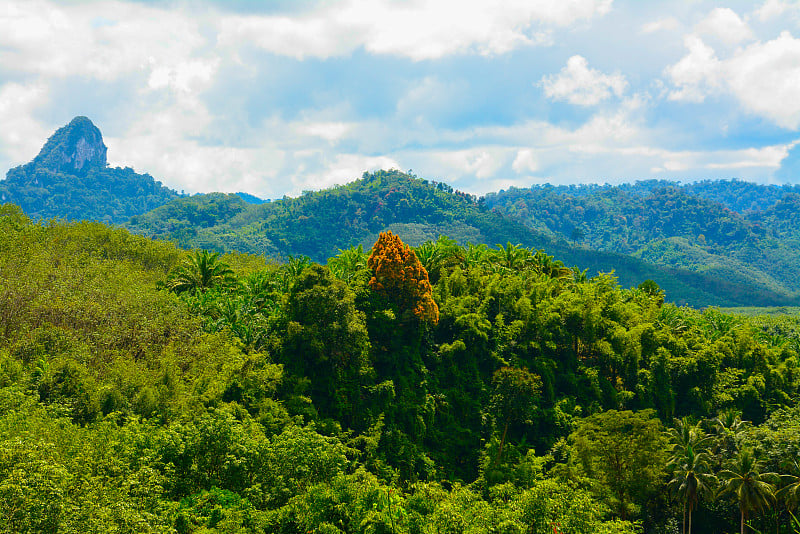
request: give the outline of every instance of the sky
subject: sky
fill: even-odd
[[[699,0],[368,0],[92,1],[0,0],[0,173],[33,159],[51,133],[80,114],[88,117],[102,130],[111,166],[132,167],[184,192],[246,192],[269,199],[352,182],[365,171],[396,168],[476,194],[544,183],[621,183],[647,179],[694,180],[736,178],[765,183],[800,183],[800,0],[710,2]]]

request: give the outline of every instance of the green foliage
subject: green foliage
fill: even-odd
[[[799,204],[796,186],[765,186],[738,181],[709,181],[681,185],[666,181],[648,181],[616,186],[535,186],[529,189],[512,188],[508,191],[487,195],[485,202],[489,206],[537,230],[584,247],[633,255],[655,265],[684,268],[714,278],[697,288],[714,293],[717,298],[705,303],[723,305],[723,300],[731,298],[745,306],[762,305],[795,304],[798,276],[796,227],[790,221]],[[652,277],[666,290],[667,297],[678,302],[694,302],[672,289],[673,279]],[[734,283],[723,290],[720,284]],[[762,287],[761,293],[752,291],[757,287]]]
[[[206,249],[189,255],[182,265],[172,272],[167,282],[167,287],[175,293],[190,292],[204,292],[217,286],[224,286],[232,281],[233,272],[227,264],[218,261],[219,253],[209,253]]]
[[[358,406],[364,376],[371,372],[368,360],[369,340],[364,314],[356,309],[353,292],[342,281],[334,279],[327,268],[319,265],[313,265],[301,273],[290,290],[286,306],[286,325],[280,361],[291,375],[311,382],[307,393],[324,413],[352,427],[358,420]]]
[[[712,471],[713,465],[711,454],[707,446],[710,440],[705,436],[699,425],[692,425],[687,419],[676,420],[676,426],[668,432],[672,443],[672,455],[667,465],[672,472],[672,477],[666,486],[675,493],[684,504],[684,531],[691,534],[692,528],[692,514],[700,498],[713,492],[717,479]],[[687,525],[687,512],[688,514],[688,530]]]
[[[662,434],[660,422],[652,417],[654,413],[646,411],[638,412],[608,410],[603,413],[593,415],[581,421],[576,431],[571,435],[580,464],[586,475],[600,483],[598,494],[602,496],[623,520],[639,511],[636,502],[646,502],[656,491],[661,480],[665,457],[664,452],[666,444]]]
[[[744,449],[729,463],[728,467],[719,473],[722,483],[721,494],[731,494],[737,500],[741,514],[741,529],[743,533],[745,522],[752,512],[763,513],[774,500],[774,487],[771,482],[777,479],[778,475],[770,472],[762,472],[762,463],[755,458],[751,450]]]
[[[696,532],[731,532],[742,519],[733,476],[747,454],[775,497],[747,506],[749,525],[762,531],[791,532],[789,510],[796,510],[800,421],[796,400],[800,391],[796,317],[733,317],[715,309],[700,311],[663,303],[656,286],[622,289],[614,276],[569,269],[542,251],[509,244],[501,247],[463,246],[445,237],[421,246],[418,258],[436,272],[430,295],[440,311],[438,324],[404,320],[396,303],[370,286],[371,271],[364,248],[343,249],[323,267],[300,255],[278,265],[253,256],[191,253],[96,223],[32,223],[17,207],[0,207],[0,532],[317,532],[427,533],[442,532],[666,532],[679,527],[684,513]],[[197,289],[174,293],[166,288],[181,273],[194,275]],[[711,492],[715,476],[727,483],[728,493]]]
[[[526,421],[534,409],[538,400],[541,387],[541,381],[539,377],[530,373],[525,369],[516,369],[508,367],[503,367],[494,373],[492,378],[493,394],[490,403],[490,408],[493,413],[498,424],[503,426],[501,439],[498,451],[498,463],[501,459],[509,425],[513,421]]]
[[[440,262],[460,261],[453,245],[504,243],[521,251],[525,247],[531,248],[529,261],[537,262],[551,255],[562,262],[552,275],[567,275],[564,265],[580,265],[591,274],[614,271],[625,286],[634,286],[649,278],[657,282],[671,302],[695,305],[772,305],[796,303],[794,292],[787,292],[777,276],[764,276],[765,264],[751,269],[747,258],[735,260],[714,251],[713,260],[726,262],[723,269],[702,270],[699,262],[707,260],[708,252],[678,269],[671,256],[654,264],[656,252],[639,258],[630,255],[642,248],[609,240],[631,233],[626,217],[613,216],[614,226],[600,237],[609,238],[591,250],[542,225],[539,221],[556,221],[565,217],[564,210],[570,206],[558,196],[542,206],[543,211],[533,220],[521,212],[509,209],[496,200],[520,192],[516,190],[479,199],[438,182],[431,182],[396,170],[368,173],[350,184],[257,205],[248,205],[238,196],[215,193],[179,199],[128,222],[128,227],[136,232],[176,242],[184,248],[203,248],[224,252],[239,251],[278,258],[303,255],[320,262],[350,247],[371,246],[383,231],[390,230],[411,246],[419,246],[420,258],[434,284],[438,281]],[[706,214],[708,202],[691,202],[694,211],[669,224],[669,229],[679,229],[695,215],[713,226],[713,217]],[[648,217],[675,211],[675,201],[669,195],[647,208]],[[735,215],[729,215],[732,222],[720,230],[722,234],[731,230],[737,236],[750,236],[749,231],[740,233]],[[620,199],[612,196],[602,201],[610,210]],[[636,229],[646,228],[651,219],[636,220]],[[747,249],[747,257],[760,258],[760,250]],[[548,253],[539,256],[535,251],[543,249]],[[791,258],[782,251],[782,260]]]

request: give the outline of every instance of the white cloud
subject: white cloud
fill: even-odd
[[[407,92],[398,99],[396,109],[398,115],[416,120],[425,121],[432,115],[448,112],[463,105],[459,97],[469,91],[469,85],[463,82],[444,81],[435,76],[427,76],[413,85]]]
[[[200,32],[197,21],[179,11],[169,11],[121,1],[59,4],[42,0],[6,2],[0,16],[0,62],[5,70],[57,77],[84,76],[103,81],[110,81],[131,73],[157,71],[156,80],[164,78],[165,72],[177,80],[190,74],[189,70],[197,70],[198,63],[190,61],[191,55],[206,43]]]
[[[683,100],[696,103],[703,102],[718,84],[720,75],[721,65],[715,54],[714,50],[703,42],[697,35],[690,35],[683,39],[688,52],[678,63],[668,67],[665,71],[677,88],[669,92],[669,99],[674,100]]]
[[[427,168],[435,168],[440,176],[464,176],[476,170],[469,165],[490,141],[496,152],[495,163],[498,167],[491,177],[474,183],[471,187],[459,187],[477,193],[484,193],[490,190],[486,185],[501,176],[511,177],[518,176],[517,181],[530,179],[533,174],[544,176],[554,183],[572,183],[579,181],[619,183],[644,178],[653,174],[699,178],[713,176],[714,171],[734,171],[737,176],[749,179],[763,179],[778,167],[792,145],[781,144],[733,150],[678,150],[663,148],[660,141],[665,133],[646,127],[641,111],[649,102],[639,95],[625,100],[617,111],[597,113],[585,123],[575,128],[564,128],[543,121],[531,120],[511,126],[498,126],[474,129],[471,140],[478,148],[468,153],[473,159],[464,158],[464,151],[453,151],[447,159],[437,152],[438,161],[449,163],[450,170],[446,171],[444,166],[436,167],[418,154],[403,158],[417,169],[420,160],[426,162]],[[507,147],[521,147],[506,152]]]
[[[214,119],[204,103],[196,95],[179,92],[167,98],[152,97],[136,118],[120,136],[105,136],[110,165],[130,166],[141,172],[148,172],[168,186],[191,193],[215,191],[228,192],[244,191],[263,196],[273,196],[283,188],[268,183],[277,177],[285,161],[285,152],[268,139],[255,147],[230,146],[203,141],[202,135],[213,127]],[[268,124],[264,128],[268,130],[274,125]]]
[[[624,76],[620,74],[607,75],[597,70],[588,68],[588,62],[584,57],[576,55],[569,58],[567,64],[558,75],[544,76],[540,82],[546,96],[554,100],[565,100],[572,104],[584,106],[593,106],[613,96],[621,97],[625,91],[628,84]]]
[[[680,26],[679,21],[673,17],[667,17],[645,24],[641,28],[640,32],[647,34],[662,31],[676,31]]]
[[[767,0],[754,12],[760,21],[764,22],[779,16],[792,9],[796,9],[798,6],[796,1],[778,0]]]
[[[644,107],[644,100],[638,95],[624,101],[622,106],[615,111],[598,113],[581,126],[573,130],[548,125],[543,131],[543,139],[551,145],[562,145],[575,152],[607,152],[615,147],[627,146],[634,143],[641,143],[646,135],[638,123],[642,120],[637,111]]]
[[[13,82],[0,86],[0,143],[0,152],[14,165],[26,163],[35,157],[47,137],[53,133],[33,118],[33,111],[47,103],[50,97],[48,88],[42,83],[21,84]]]
[[[208,146],[180,135],[164,134],[150,129],[127,133],[124,138],[107,138],[106,142],[109,147],[109,157],[113,154],[115,159],[135,168],[140,172],[147,171],[170,187],[191,193],[216,191],[227,192],[243,191],[262,196],[273,197],[284,192],[286,184],[269,184],[276,178],[285,158],[284,153],[269,144],[255,148],[244,148],[225,146]]]
[[[175,92],[189,93],[197,91],[208,86],[213,80],[220,63],[219,58],[197,59],[179,62],[172,65],[155,66],[151,71],[148,81],[148,88],[153,89],[171,88]],[[150,62],[155,63],[151,57]]]
[[[451,54],[476,53],[487,55],[503,54],[521,46],[550,44],[550,30],[555,27],[564,27],[608,13],[613,0],[548,0],[533,2],[526,0],[498,0],[478,2],[464,2],[460,0],[413,0],[406,2],[387,0],[347,0],[292,18],[285,16],[226,16],[221,21],[218,42],[221,46],[237,48],[249,43],[272,53],[301,59],[309,57],[326,58],[346,55],[361,47],[371,53],[403,56],[416,60],[437,59]]]
[[[760,168],[765,167],[773,168],[777,169],[781,164],[782,160],[787,157],[790,149],[794,143],[783,145],[776,145],[759,148],[750,148],[733,151],[720,151],[715,153],[720,156],[718,161],[710,162],[705,165],[705,168],[712,169],[739,169],[756,167]]]
[[[781,127],[794,130],[800,127],[800,100],[797,96],[797,89],[800,85],[800,39],[795,38],[788,32],[783,32],[778,38],[765,42],[757,42],[736,50],[730,57],[723,60],[718,59],[713,50],[695,36],[687,37],[686,42],[689,53],[676,64],[667,68],[666,72],[676,87],[670,94],[671,99],[701,102],[711,93],[726,92],[733,95],[748,112],[765,118]]]
[[[757,148],[749,148],[734,150],[697,151],[674,151],[658,150],[654,152],[655,159],[661,159],[663,162],[660,167],[654,167],[651,171],[661,173],[665,171],[678,172],[693,169],[725,170],[729,169],[740,171],[748,169],[762,170],[767,173],[780,167],[782,160],[788,155],[789,151],[796,143],[792,143],[773,145]]]
[[[353,24],[339,23],[335,20],[326,20],[327,16],[317,16],[295,19],[283,16],[266,17],[237,15],[222,18],[219,29],[218,45],[224,48],[239,49],[242,45],[249,44],[276,54],[301,59],[308,57],[314,57],[323,59],[348,54],[360,44],[360,35],[364,30]]]
[[[611,8],[611,0],[344,0],[304,3],[279,14],[275,7],[247,16],[214,0],[199,11],[185,2],[0,0],[0,136],[0,162],[27,163],[58,125],[41,122],[68,120],[62,113],[90,114],[104,108],[103,117],[92,117],[104,131],[112,164],[128,165],[186,191],[245,191],[272,198],[355,180],[366,170],[396,167],[457,184],[460,189],[479,193],[532,180],[571,182],[579,180],[618,181],[648,177],[651,168],[660,173],[712,176],[715,170],[750,176],[774,168],[785,154],[783,145],[737,151],[669,150],[662,147],[706,142],[692,137],[692,107],[667,104],[665,98],[700,102],[714,96],[729,96],[749,112],[791,129],[800,123],[798,42],[788,33],[771,41],[750,43],[747,22],[762,35],[774,26],[758,25],[759,17],[772,20],[795,4],[770,0],[745,18],[729,10],[691,6],[667,12],[625,4],[597,23]],[[540,51],[544,65],[564,50],[592,50],[591,58],[619,60],[626,74],[600,71],[577,54],[541,79],[542,93],[533,95],[517,80],[532,68],[532,54],[520,49],[556,43],[560,46]],[[548,98],[602,109],[576,127],[547,108]],[[707,14],[686,40],[686,56],[664,71],[663,82],[649,79],[651,69],[660,69],[682,31]],[[622,27],[632,28],[627,48],[610,50],[605,35]],[[632,92],[664,89],[655,104]],[[710,105],[697,110],[710,123],[718,109]],[[502,71],[497,84],[474,77]],[[724,120],[736,131],[736,117],[726,109]],[[385,89],[387,78],[393,86],[378,98],[366,93]],[[682,119],[680,134],[663,141]],[[440,67],[433,60],[462,55]],[[663,104],[681,115],[665,118]],[[360,78],[342,82],[344,71]],[[763,144],[755,131],[752,145]]]
[[[699,33],[713,36],[728,45],[737,44],[753,38],[753,32],[745,22],[732,10],[728,8],[715,8],[710,14],[697,25],[696,30]]]
[[[506,163],[511,150],[504,147],[484,147],[471,148],[462,150],[442,151],[436,154],[436,158],[452,170],[456,180],[460,177],[467,175],[472,175],[479,179],[485,179],[491,177]]]
[[[726,63],[726,79],[730,89],[748,111],[763,117],[784,128],[797,129],[800,124],[800,99],[797,94],[800,83],[800,40],[793,37],[787,32],[783,32],[777,39],[763,43],[756,43],[739,52]]]
[[[689,167],[688,163],[680,161],[673,159],[671,159],[664,162],[664,169],[668,171],[675,172],[684,171],[690,168]]]
[[[310,172],[303,172],[307,168],[304,164],[299,168],[299,172],[292,178],[293,194],[297,194],[304,190],[316,190],[348,183],[360,177],[363,173],[382,169],[397,169],[401,168],[397,160],[389,156],[368,156],[357,154],[339,154],[329,160],[322,154],[313,151],[301,152],[294,153],[301,160],[306,159],[311,168]]]
[[[340,121],[338,122],[299,122],[292,125],[293,129],[300,135],[320,138],[332,143],[339,141],[356,129],[357,124]]]
[[[539,168],[539,164],[534,151],[531,149],[519,149],[512,165],[512,169],[519,174],[525,173],[536,172]]]

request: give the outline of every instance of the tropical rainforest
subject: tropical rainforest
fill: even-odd
[[[800,322],[795,316],[736,316],[709,307],[702,311],[667,303],[662,289],[651,279],[625,289],[612,274],[589,275],[538,250],[507,242],[503,246],[463,245],[445,236],[411,247],[391,231],[380,232],[369,249],[359,246],[339,250],[322,263],[298,255],[280,263],[258,255],[189,251],[96,222],[32,221],[17,206],[0,207],[0,532],[211,532],[554,533],[797,532],[800,440]]]
[[[800,188],[796,186],[767,186],[738,181],[707,181],[677,186],[667,181],[650,181],[620,186],[595,186],[565,187],[538,186],[528,189],[515,189],[486,196],[486,202],[506,214],[546,233],[589,248],[618,251],[642,259],[651,264],[666,266],[679,266],[739,284],[756,284],[780,294],[795,294],[800,290],[797,258],[799,239],[796,217],[800,206]]]

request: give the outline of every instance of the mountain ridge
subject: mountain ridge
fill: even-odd
[[[351,246],[371,247],[380,232],[389,228],[413,246],[445,235],[461,243],[500,245],[508,242],[544,251],[567,264],[595,273],[614,271],[623,285],[634,286],[653,278],[673,302],[695,306],[800,305],[800,239],[792,214],[800,212],[799,186],[763,186],[740,181],[708,181],[686,184],[652,180],[621,185],[539,186],[512,189],[479,197],[455,190],[450,185],[394,170],[368,173],[348,184],[267,202],[247,193],[183,196],[145,174],[107,166],[107,150],[100,131],[88,118],[79,116],[53,134],[33,161],[10,170],[0,186],[3,201],[14,202],[33,218],[92,219],[125,226],[134,232],[175,242],[186,248],[199,247],[223,252],[240,251],[279,259],[303,255],[320,262]]]
[[[409,244],[418,245],[445,235],[460,243],[503,245],[508,242],[543,251],[570,266],[575,265],[593,274],[614,271],[622,286],[631,287],[653,278],[667,293],[667,298],[676,303],[696,306],[719,305],[787,305],[798,301],[797,295],[783,287],[766,285],[753,276],[730,279],[672,265],[656,264],[610,250],[598,250],[570,243],[562,237],[527,226],[511,215],[489,205],[485,199],[456,191],[445,183],[429,181],[398,171],[376,171],[346,185],[314,192],[309,191],[296,198],[285,198],[257,206],[248,206],[234,195],[212,194],[181,198],[130,221],[128,228],[137,233],[172,241],[183,247],[200,247],[225,252],[238,251],[286,258],[303,255],[320,262],[352,246],[370,247],[381,230],[390,229]]]

